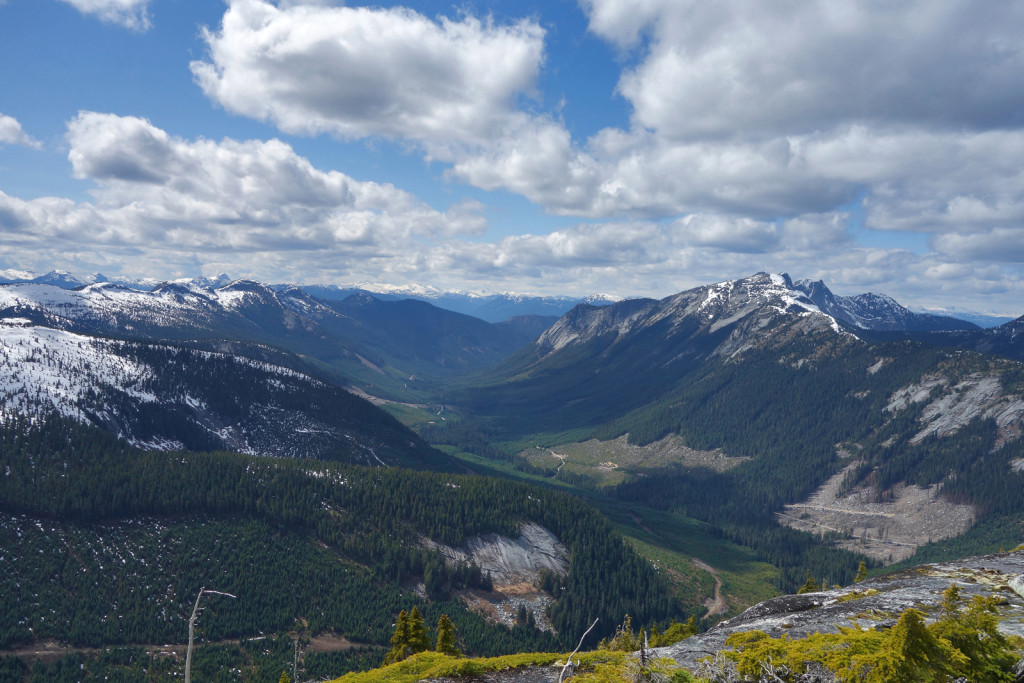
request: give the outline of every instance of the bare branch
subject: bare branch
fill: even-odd
[[[570,655],[567,662],[562,669],[559,676],[558,683],[562,683],[565,672],[572,662],[572,658],[579,650],[582,645],[584,640],[591,630],[595,627],[599,620],[596,617],[595,620],[583,635],[577,647]]]

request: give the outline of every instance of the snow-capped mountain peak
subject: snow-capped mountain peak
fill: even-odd
[[[914,313],[889,296],[883,294],[869,293],[846,297],[833,294],[822,281],[800,280],[793,284],[795,288],[802,292],[821,310],[846,324],[859,329],[882,331],[964,330],[977,328],[971,323],[948,317],[928,314]]]
[[[778,316],[807,317],[810,328],[825,326],[836,333],[845,333],[834,317],[824,312],[800,290],[795,289],[789,275],[759,273],[739,280],[721,282],[685,291],[658,301],[646,299],[629,300],[601,308],[581,305],[565,316],[543,334],[537,344],[550,353],[571,344],[587,342],[597,337],[614,333],[619,337],[659,325],[667,328],[666,334],[715,334],[724,329],[738,329],[755,317],[759,318],[755,329],[764,329],[768,318]]]

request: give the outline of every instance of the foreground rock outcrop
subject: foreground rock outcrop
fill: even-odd
[[[1000,596],[999,629],[1004,634],[1024,637],[1024,549],[1011,552],[981,556],[950,562],[924,565],[864,581],[853,586],[814,593],[780,596],[755,605],[736,617],[722,622],[708,631],[668,647],[655,649],[655,656],[672,658],[680,667],[693,670],[701,659],[722,650],[726,639],[734,633],[761,630],[774,638],[788,632],[790,638],[799,638],[815,633],[836,633],[840,627],[887,628],[895,624],[901,612],[913,606],[930,616],[938,613],[944,592],[951,584],[956,583],[967,601],[974,595]]]
[[[816,633],[837,633],[840,627],[887,629],[896,624],[901,613],[912,607],[924,612],[929,621],[939,616],[944,592],[955,582],[965,602],[977,595],[998,598],[998,628],[1003,634],[1024,637],[1024,550],[1023,546],[1011,552],[979,556],[955,561],[923,565],[864,581],[853,586],[800,595],[779,596],[753,606],[740,615],[722,622],[708,631],[670,646],[649,651],[654,658],[669,658],[678,666],[693,672],[699,669],[700,661],[727,649],[724,642],[732,634],[759,630],[775,638],[787,633],[792,640]],[[561,666],[534,666],[457,678],[434,679],[436,683],[454,683],[458,681],[485,681],[489,683],[519,683],[525,681],[557,681]],[[834,676],[815,663],[799,680],[832,681]],[[1018,681],[1024,681],[1024,663],[1024,659],[1012,670]]]

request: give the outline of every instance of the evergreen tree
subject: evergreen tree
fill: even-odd
[[[866,579],[867,575],[867,570],[866,563],[862,560],[859,564],[856,576],[854,580],[855,583],[859,583]]]
[[[938,638],[948,640],[952,646],[961,652],[967,658],[957,668],[956,673],[969,680],[986,681],[1015,681],[1010,671],[1017,658],[1009,641],[999,630],[996,608],[999,599],[977,595],[964,607],[960,590],[954,582],[943,594],[942,617],[930,627]]]
[[[408,616],[408,645],[412,654],[428,650],[430,646],[427,628],[424,620],[416,605],[414,606]]]
[[[393,663],[403,660],[412,653],[410,641],[411,639],[410,616],[405,610],[401,610],[399,614],[395,625],[395,629],[390,641],[392,647],[386,656],[384,660],[386,664]]]
[[[811,577],[809,570],[806,575],[806,579],[804,585],[796,592],[800,594],[816,592],[822,589],[813,577]]]
[[[442,614],[438,621],[436,629],[436,651],[443,654],[456,657],[461,656],[461,652],[456,645],[455,630],[454,625],[447,614]]]
[[[955,674],[955,668],[966,663],[966,657],[952,646],[948,640],[937,636],[925,626],[923,613],[917,609],[911,608],[904,611],[896,625],[887,632],[881,651],[873,655],[874,665],[866,679],[871,683],[884,683],[890,681],[945,681]]]
[[[281,675],[279,679],[278,683],[293,683],[291,678],[286,671],[282,671]]]
[[[656,624],[651,627],[650,636],[650,645],[653,647],[658,647],[670,645],[695,635],[699,632],[695,616],[691,615],[686,622],[679,622],[672,620],[669,626],[663,634],[659,633]]]

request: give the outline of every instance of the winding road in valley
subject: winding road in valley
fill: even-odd
[[[726,601],[722,595],[721,590],[723,583],[721,578],[715,569],[706,563],[697,558],[691,558],[692,562],[699,568],[710,573],[714,577],[715,581],[714,596],[705,600],[704,603],[708,610],[708,616],[715,616],[724,613],[728,608]]]

